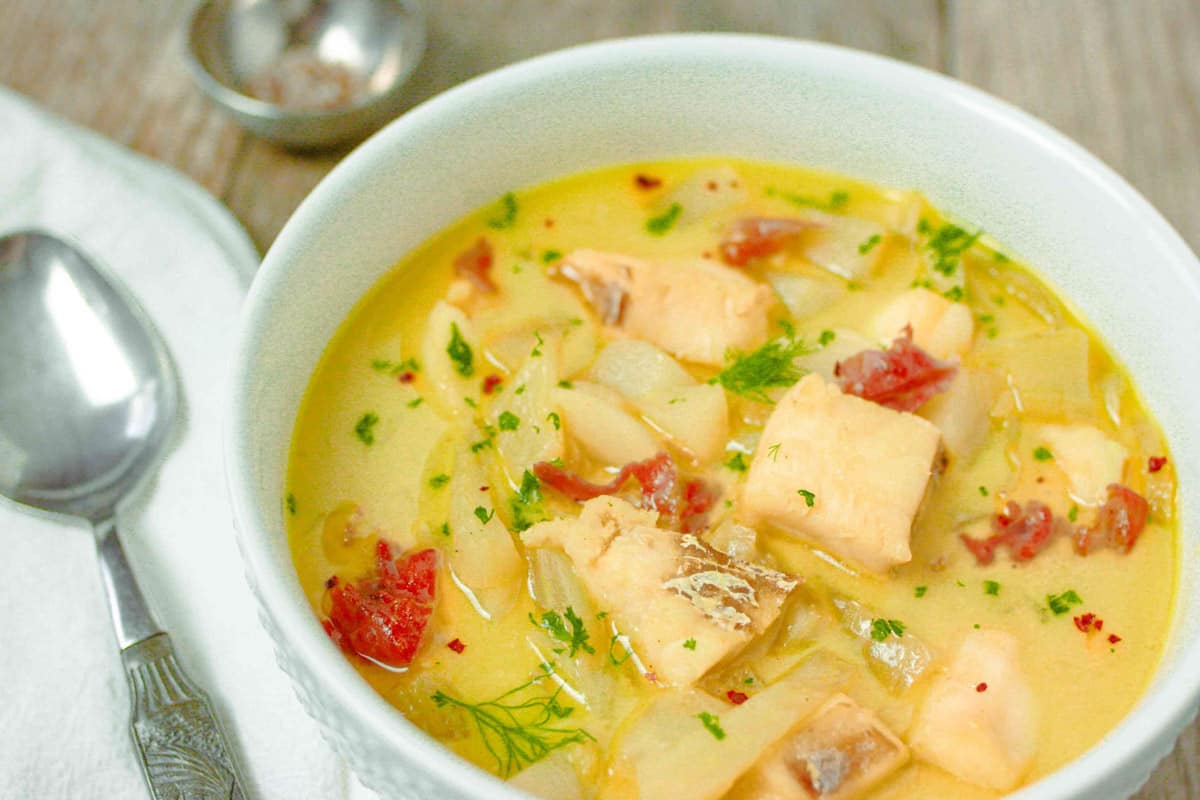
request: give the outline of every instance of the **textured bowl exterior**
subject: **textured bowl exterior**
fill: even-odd
[[[486,800],[525,796],[456,757],[402,717],[363,681],[321,631],[300,589],[285,540],[282,495],[291,430],[303,392],[326,344],[359,297],[406,252],[467,212],[511,189],[578,171],[623,161],[716,153],[806,164],[889,185],[919,187],[943,208],[982,227],[1039,269],[1096,327],[1129,369],[1177,455],[1200,449],[1200,384],[1188,343],[1200,341],[1200,262],[1159,214],[1107,167],[1049,127],[988,96],[928,71],[842,48],[756,36],[674,35],[602,43],[551,54],[471,81],[411,111],[358,148],[304,201],[268,254],[247,301],[226,433],[227,473],[247,575],[281,666],[291,677],[302,703],[364,783],[388,798]],[[1200,612],[1200,531],[1193,523],[1200,500],[1200,459],[1176,459],[1183,525],[1175,620],[1163,662],[1142,700],[1105,740],[1066,767],[1013,795],[1021,800],[1125,799],[1143,783],[1195,714],[1200,697],[1200,642],[1178,622]]]

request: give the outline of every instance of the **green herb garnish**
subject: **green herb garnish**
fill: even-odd
[[[1034,458],[1039,461],[1044,461],[1051,460],[1053,456],[1052,452],[1044,446],[1038,446],[1033,452]]]
[[[378,358],[374,358],[371,364],[373,370],[391,375],[395,375],[407,371],[416,372],[420,370],[419,362],[415,358],[411,358],[398,362],[394,362],[386,359]]]
[[[451,533],[450,528],[447,522],[443,522],[438,531],[445,537],[449,537]]]
[[[897,620],[893,619],[874,619],[871,624],[870,635],[873,640],[881,642],[885,641],[889,636],[893,635],[898,638],[903,636],[905,628],[904,624]]]
[[[794,361],[797,357],[813,352],[816,348],[793,336],[790,330],[784,336],[768,342],[758,349],[750,353],[732,352],[726,355],[727,367],[710,382],[718,383],[730,391],[756,401],[767,403],[772,402],[765,390],[780,387],[790,387],[808,372],[795,365]]]
[[[927,586],[922,585],[915,587],[914,592],[914,596],[919,599],[924,597],[927,592]]]
[[[555,430],[561,430],[561,420],[559,416],[556,412],[550,412],[547,417],[547,420],[553,425]]]
[[[295,515],[297,511],[297,503],[294,494],[288,493],[286,496],[285,501],[287,510],[290,515]]]
[[[474,371],[473,366],[473,353],[471,347],[462,336],[456,322],[451,322],[451,338],[446,351],[450,358],[454,363],[455,370],[463,377],[471,377]]]
[[[537,627],[542,629],[552,638],[565,645],[564,650],[568,650],[568,657],[574,657],[579,650],[592,654],[596,653],[593,647],[589,642],[590,637],[582,619],[574,612],[572,607],[568,606],[565,612],[561,617],[556,611],[548,611],[542,614],[539,621],[531,612],[529,616],[530,622]]]
[[[858,245],[858,251],[862,256],[868,253],[873,249],[883,240],[880,234],[873,234],[861,243]]]
[[[543,252],[541,257],[542,263],[550,263],[562,258],[562,253],[556,250],[548,249]]]
[[[983,583],[985,595],[998,596],[1001,589],[1001,585],[999,582],[992,580],[985,580]]]
[[[439,489],[445,486],[450,481],[450,475],[443,473],[431,477],[428,482],[430,487],[434,489]]]
[[[942,226],[935,231],[931,231],[929,224],[923,220],[924,231],[919,224],[918,230],[926,234],[933,233],[925,245],[929,262],[932,269],[948,277],[954,274],[960,263],[962,254],[971,248],[981,235],[982,230],[971,233],[956,225],[948,223]]]
[[[646,231],[652,235],[661,236],[668,232],[676,223],[683,210],[682,206],[678,203],[672,203],[665,211],[658,215],[648,219],[645,226]]]
[[[740,452],[735,452],[723,465],[736,472],[745,472],[748,468],[744,455]]]
[[[697,641],[693,638],[689,638],[681,645],[686,649],[690,650],[695,651],[697,646]]]
[[[807,507],[812,508],[815,503],[815,494],[811,491],[804,489],[800,489],[796,491],[804,500]]]
[[[1071,607],[1077,605],[1081,605],[1083,601],[1076,591],[1072,590],[1068,590],[1056,595],[1047,595],[1046,599],[1049,610],[1056,615],[1061,615],[1069,612]]]
[[[405,405],[409,408],[416,408],[421,405],[423,401],[423,397],[419,396],[409,402]]]
[[[1073,523],[1077,521],[1079,512],[1079,509],[1077,505],[1072,505],[1068,512],[1067,516],[1069,521]]]
[[[488,510],[482,506],[477,506],[474,510],[474,515],[479,519],[482,524],[486,524],[492,520],[495,514],[495,509]]]
[[[518,430],[520,423],[519,417],[507,410],[500,414],[497,420],[500,431],[514,431]]]
[[[374,412],[366,412],[360,417],[355,426],[354,431],[356,435],[364,444],[370,446],[375,442],[374,427],[379,421],[379,416]]]
[[[522,532],[546,517],[541,505],[543,498],[538,478],[530,470],[525,470],[517,493],[510,498],[510,508],[513,518],[513,527],[518,532]]]
[[[515,196],[511,191],[502,196],[500,201],[501,205],[501,209],[498,215],[488,220],[487,223],[488,227],[499,230],[508,229],[514,226],[518,212],[518,204]]]
[[[777,196],[798,207],[815,209],[835,213],[843,209],[848,204],[850,197],[848,192],[840,189],[832,191],[827,199],[796,193],[779,191],[772,187],[768,187],[765,193],[769,196]]]
[[[724,739],[727,735],[720,725],[718,716],[707,712],[702,712],[696,716],[713,737],[719,741]]]
[[[776,443],[769,446],[767,450],[768,455],[774,463],[776,461],[781,445],[780,443]]]
[[[836,333],[832,330],[823,330],[818,337],[818,343],[822,348],[833,342],[836,338]]]
[[[439,691],[431,697],[439,708],[453,707],[461,709],[470,717],[486,748],[496,760],[498,773],[505,778],[544,758],[552,752],[572,744],[596,740],[582,728],[559,728],[553,724],[569,717],[575,708],[559,703],[560,687],[547,697],[531,691],[544,679],[537,678],[490,701],[473,704]]]
[[[989,492],[986,486],[981,485],[977,488],[981,496],[985,497],[989,496]]]

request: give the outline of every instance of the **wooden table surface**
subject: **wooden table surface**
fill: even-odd
[[[1051,123],[1107,161],[1155,204],[1198,251],[1200,247],[1200,0],[720,0],[427,0],[430,29],[427,55],[409,86],[414,104],[485,70],[571,44],[622,35],[681,30],[751,31],[815,39],[873,51],[951,74],[1008,100]],[[300,201],[345,153],[299,157],[252,138],[212,108],[192,85],[183,65],[183,29],[192,0],[4,0],[0,23],[0,82],[61,115],[187,173],[227,205],[264,251]],[[1137,797],[1141,800],[1197,800],[1200,796],[1200,736],[1194,723]]]

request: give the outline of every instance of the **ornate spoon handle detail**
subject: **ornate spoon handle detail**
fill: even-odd
[[[187,676],[179,666],[167,634],[160,633],[124,648],[122,655],[131,689],[132,707],[131,729],[154,800],[245,800],[244,783],[208,698]]]

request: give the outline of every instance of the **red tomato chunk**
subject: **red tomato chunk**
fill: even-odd
[[[836,365],[835,373],[842,391],[899,411],[913,412],[934,396],[948,389],[958,369],[954,364],[938,360],[914,344],[910,327],[906,327],[902,335],[886,350],[865,350]]]
[[[330,638],[342,648],[387,667],[400,668],[410,664],[420,648],[432,612],[435,595],[438,552],[434,549],[420,550],[394,559],[388,542],[380,541],[376,549],[376,575],[353,583],[332,578],[326,583],[330,588],[331,610],[323,625]]]
[[[475,243],[457,256],[454,262],[454,269],[457,276],[468,279],[479,291],[490,294],[495,293],[498,288],[491,278],[490,273],[494,259],[492,246],[486,238],[480,236]]]
[[[805,230],[815,226],[815,223],[793,218],[756,218],[739,219],[726,235],[720,244],[720,252],[725,263],[735,266],[744,266],[753,260],[763,258],[779,252],[792,242]]]

